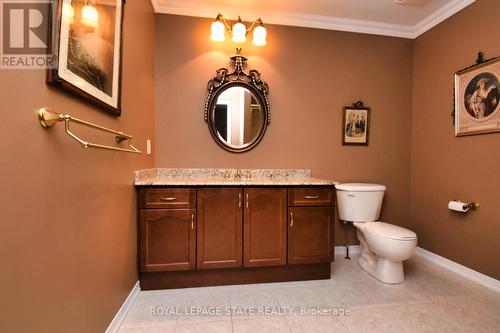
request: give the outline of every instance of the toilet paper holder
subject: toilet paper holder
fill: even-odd
[[[453,200],[464,204],[463,208],[465,210],[478,210],[480,206],[479,203],[475,202],[469,202],[471,203],[464,202],[460,200]]]

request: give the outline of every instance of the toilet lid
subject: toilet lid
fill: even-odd
[[[363,231],[367,231],[382,237],[387,238],[398,240],[413,240],[417,239],[416,233],[410,230],[394,225],[382,222],[371,222],[365,223]]]
[[[339,190],[355,192],[359,191],[362,192],[380,191],[384,191],[386,190],[386,186],[378,184],[366,183],[342,183],[344,184],[339,184],[335,185],[336,189]]]

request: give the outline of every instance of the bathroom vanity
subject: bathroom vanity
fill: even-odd
[[[330,263],[333,259],[334,219],[334,182],[312,178],[310,170],[258,169],[237,170],[231,169],[149,169],[135,172],[135,181],[138,197],[138,267],[141,289],[145,290],[171,288],[316,279],[330,279]]]

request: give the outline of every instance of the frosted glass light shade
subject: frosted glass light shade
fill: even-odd
[[[70,23],[73,23],[74,15],[74,10],[71,4],[64,2],[63,1],[62,10],[62,16],[67,19]]]
[[[246,42],[246,27],[243,23],[239,22],[238,22],[232,26],[232,38],[233,42],[238,43],[242,43]]]
[[[214,41],[220,42],[225,40],[225,27],[223,23],[219,20],[217,20],[212,23],[211,28],[211,34],[210,38]]]
[[[267,32],[264,26],[262,25],[260,25],[256,27],[253,32],[253,38],[252,43],[257,46],[265,46],[266,44]]]
[[[82,16],[81,23],[94,28],[97,28],[99,24],[98,21],[99,20],[99,16],[98,12],[95,7],[94,7],[90,5],[87,5],[82,8]]]

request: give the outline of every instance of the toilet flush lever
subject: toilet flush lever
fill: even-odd
[[[347,194],[349,197],[355,197],[355,194],[350,192]]]

